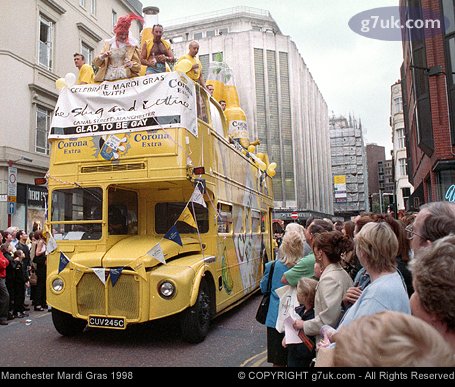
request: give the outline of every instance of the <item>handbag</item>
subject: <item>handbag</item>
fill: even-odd
[[[32,271],[31,271],[29,279],[30,285],[33,286],[37,285],[37,276],[34,270]]]
[[[264,294],[262,298],[256,313],[255,317],[258,322],[262,324],[265,324],[266,319],[269,307],[270,300],[271,294],[271,287],[273,274],[274,270],[275,262],[276,261],[272,262],[269,274],[267,285],[267,290]]]

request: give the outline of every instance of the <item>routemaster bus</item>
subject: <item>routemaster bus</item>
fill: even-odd
[[[129,79],[90,85],[77,85],[61,90],[53,118],[49,138],[51,146],[50,167],[47,175],[48,189],[48,217],[47,300],[52,309],[52,319],[57,332],[66,336],[82,333],[87,326],[91,328],[126,329],[128,325],[174,316],[180,319],[182,338],[190,342],[200,342],[207,336],[211,320],[244,300],[256,291],[263,273],[263,263],[272,257],[272,216],[273,198],[272,179],[256,157],[230,138],[226,118],[219,104],[202,88],[181,72],[168,72]]]

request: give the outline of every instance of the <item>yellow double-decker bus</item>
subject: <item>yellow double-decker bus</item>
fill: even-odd
[[[183,73],[171,72],[100,84],[75,86],[62,89],[53,117],[49,139],[51,146],[50,168],[48,174],[48,219],[47,300],[52,309],[53,324],[60,334],[69,336],[81,333],[86,327],[124,329],[129,325],[175,315],[180,319],[183,340],[200,343],[206,336],[212,319],[244,300],[257,290],[265,261],[272,258],[272,217],[273,195],[271,178],[253,155],[229,138],[226,118],[217,102]]]

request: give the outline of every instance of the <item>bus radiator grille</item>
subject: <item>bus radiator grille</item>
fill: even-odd
[[[77,300],[78,313],[83,316],[94,315],[104,315],[124,317],[131,320],[139,319],[139,304],[140,298],[139,285],[139,281],[134,274],[128,274],[124,270],[113,287],[112,282],[109,278],[104,285],[96,275],[95,273],[84,273],[76,288]]]

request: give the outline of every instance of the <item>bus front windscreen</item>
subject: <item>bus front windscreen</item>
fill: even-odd
[[[73,188],[71,189],[60,189],[52,191],[51,217],[53,234],[55,239],[70,240],[82,240],[101,239],[103,198],[103,193],[101,188]]]

